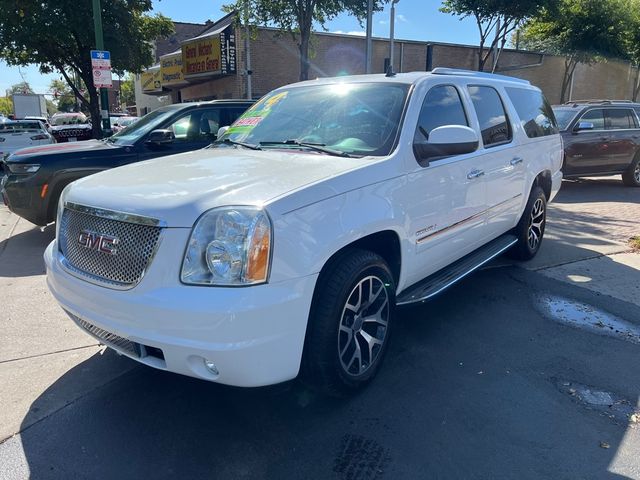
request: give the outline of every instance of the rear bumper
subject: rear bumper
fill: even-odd
[[[163,264],[160,259],[175,259],[166,252],[183,251],[190,229],[168,229],[156,256],[142,282],[130,291],[118,291],[92,284],[70,275],[60,266],[60,258],[55,241],[45,251],[48,287],[55,298],[76,323],[103,343],[117,351],[149,366],[202,379],[235,386],[252,387],[278,383],[295,378],[299,371],[310,306],[317,275],[271,284],[242,288],[224,288],[189,286],[181,284],[178,279],[179,265]],[[205,368],[205,359],[215,364],[217,374]]]

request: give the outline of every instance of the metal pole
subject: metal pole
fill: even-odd
[[[390,51],[389,55],[390,61],[390,65],[393,72],[394,70],[394,43],[395,11],[395,5],[400,0],[392,0],[391,6],[390,19]]]
[[[100,0],[93,0],[93,14],[95,35],[96,47],[97,50],[104,50],[104,46]],[[101,112],[102,124],[103,130],[110,130],[109,114],[108,95],[106,88],[100,88]]]
[[[246,56],[246,66],[247,88],[247,99],[253,99],[252,88],[252,76],[251,63],[250,40],[249,13],[248,0],[245,0],[244,4],[245,40],[244,44],[245,48]]]
[[[367,15],[366,38],[366,73],[371,73],[372,69],[371,64],[372,66],[372,24],[373,4],[373,0],[368,0]]]

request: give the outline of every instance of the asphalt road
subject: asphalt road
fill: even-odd
[[[348,399],[330,399],[317,396],[296,382],[257,390],[234,389],[155,370],[86,344],[87,357],[64,370],[33,400],[21,422],[21,433],[0,443],[0,478],[77,478],[342,479],[581,479],[640,478],[640,426],[628,418],[640,405],[639,339],[632,333],[617,334],[607,321],[627,322],[628,329],[640,329],[640,306],[550,277],[540,272],[497,263],[494,267],[475,274],[428,304],[401,310],[383,370],[368,389]],[[575,302],[580,318],[572,325],[551,314],[544,301],[550,298]],[[17,252],[5,250],[0,278],[19,267]],[[19,275],[35,282],[41,272],[24,266]],[[38,240],[33,246],[28,232],[16,248],[37,250]],[[45,371],[56,355],[41,356],[36,368]],[[593,328],[580,328],[581,320],[605,318]],[[25,386],[41,372],[22,370]],[[618,274],[638,278],[637,273],[617,264]],[[6,293],[22,280],[0,283]],[[56,341],[62,342],[82,332],[72,330]],[[572,312],[562,308],[555,310],[560,318]],[[69,398],[70,388],[80,392]]]

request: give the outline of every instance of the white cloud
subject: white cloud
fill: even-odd
[[[362,31],[350,31],[346,32],[342,30],[335,30],[330,33],[341,34],[359,36],[365,36],[366,34],[366,32]]]
[[[405,23],[408,23],[408,19],[402,14],[399,14],[396,16],[397,20],[398,20]]]
[[[388,25],[389,23],[389,21],[385,20],[380,20],[379,23],[381,25]]]

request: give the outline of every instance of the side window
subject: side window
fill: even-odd
[[[526,134],[529,138],[533,138],[550,135],[558,133],[557,123],[552,108],[544,96],[541,91],[529,89],[508,87],[505,89],[519,117],[522,126]]]
[[[462,103],[460,96],[456,88],[450,85],[435,86],[428,92],[423,103],[419,118],[414,140],[422,142],[428,140],[428,136],[432,130],[438,127],[448,125],[457,125],[468,126],[467,118]]]
[[[610,109],[606,111],[607,121],[607,129],[615,130],[616,129],[628,129],[637,128],[636,124],[635,117],[632,110],[628,109]]]
[[[512,133],[508,118],[502,101],[498,93],[494,88],[485,86],[470,86],[468,87],[478,119],[485,148],[510,142],[512,139]]]
[[[195,142],[213,140],[217,132],[220,121],[220,109],[216,109],[204,110],[194,110],[179,118],[167,128],[173,131],[176,141],[188,141]]]
[[[602,130],[605,128],[604,113],[604,109],[592,109],[583,114],[579,121],[584,122],[592,123],[595,130]]]

